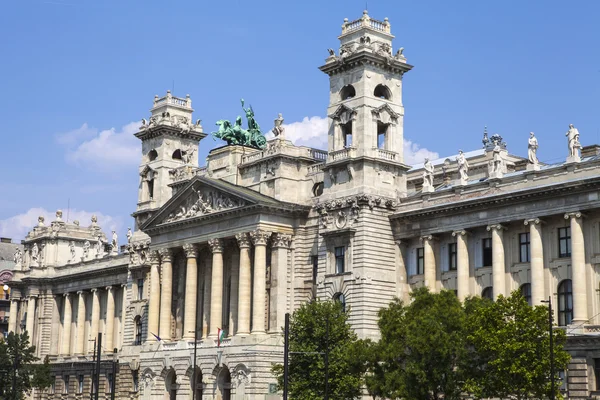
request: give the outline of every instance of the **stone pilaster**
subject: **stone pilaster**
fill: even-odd
[[[18,315],[17,317],[18,311],[18,304],[19,300],[12,298],[11,299],[10,303],[9,326],[9,332],[17,333],[17,325]]]
[[[147,320],[147,341],[156,341],[156,337],[153,335],[158,335],[160,310],[160,298],[161,294],[159,266],[160,264],[158,252],[152,251],[149,257],[150,267],[151,265],[150,275],[149,310]]]
[[[172,254],[170,249],[163,249],[159,250],[161,262],[161,273],[162,273],[160,297],[160,316],[159,337],[163,340],[171,340],[172,329],[171,325],[172,319]]]
[[[236,235],[237,242],[240,249],[239,266],[239,280],[238,303],[238,313],[237,334],[245,335],[250,333],[250,320],[251,298],[251,278],[250,244],[251,245],[249,237],[247,233],[240,233]]]
[[[452,232],[452,236],[456,238],[456,255],[457,277],[457,296],[462,302],[469,294],[469,271],[470,271],[467,239],[468,233],[464,230],[460,230]]]
[[[66,356],[71,354],[71,335],[72,313],[72,308],[71,297],[70,293],[64,293],[63,314],[63,320],[62,343],[61,354]]]
[[[121,284],[121,306],[120,310],[119,329],[118,331],[119,335],[118,340],[115,347],[122,348],[124,342],[125,322],[127,306],[127,284]]]
[[[209,332],[209,337],[216,337],[218,334],[218,330],[222,328],[223,316],[223,266],[223,244],[221,239],[212,239],[208,241],[212,256],[211,296]]]
[[[274,233],[272,237],[271,277],[270,292],[270,313],[269,317],[270,321],[269,328],[269,332],[279,332],[280,328],[284,326],[285,322],[285,314],[288,310],[287,305],[288,281],[287,283],[288,271],[288,254],[292,239],[291,235],[280,233]]]
[[[582,226],[582,215],[580,212],[566,213],[564,219],[570,219],[571,243],[571,256],[572,278],[573,308],[573,319],[572,324],[582,324],[588,321],[587,304],[587,292],[586,283],[587,279],[585,257],[584,236]]]
[[[92,340],[96,340],[98,336],[99,331],[100,309],[100,292],[95,288],[91,289],[92,297],[92,311],[91,316],[90,337]],[[93,352],[93,348],[90,348],[91,351],[88,351],[88,353]]]
[[[37,296],[33,295],[28,295],[28,302],[26,322],[26,329],[29,335],[30,343],[34,344],[34,328],[35,320],[36,300]]]
[[[82,355],[84,354],[85,338],[85,317],[86,313],[85,302],[85,294],[82,290],[77,292],[78,296],[77,317],[77,324],[76,322],[77,330],[77,339],[75,351],[75,354]]]
[[[492,271],[493,291],[494,301],[500,295],[506,296],[506,276],[503,232],[505,228],[499,224],[496,224],[487,226],[487,230],[492,232]]]
[[[112,352],[113,347],[114,343],[113,341],[114,335],[114,327],[115,309],[114,288],[111,286],[106,287],[107,295],[106,311],[105,328],[106,332],[105,335],[105,340],[103,340],[103,346],[107,352]]]
[[[254,283],[253,298],[252,321],[252,334],[258,334],[265,333],[266,285],[266,250],[267,242],[272,232],[266,232],[258,229],[251,232],[250,236],[255,247],[254,268]]]
[[[403,301],[408,302],[409,300],[410,286],[408,283],[408,272],[406,264],[406,255],[407,247],[405,242],[401,240],[394,240],[397,247],[397,258],[398,260],[396,264],[396,286],[397,284],[396,296]]]
[[[208,338],[210,319],[211,297],[211,292],[212,266],[212,262],[205,262],[205,267],[203,273],[203,304],[202,309],[203,313],[202,318],[202,338]]]
[[[544,287],[544,273],[543,248],[541,222],[538,218],[534,219],[525,220],[524,224],[530,228],[530,260],[531,282],[531,303],[533,306],[542,304],[542,301],[546,299]]]
[[[186,270],[185,293],[184,318],[183,339],[195,339],[197,308],[196,310],[197,298],[197,283],[198,271],[197,262],[198,252],[195,245],[191,244],[185,244],[183,248],[187,258]]]
[[[429,288],[433,292],[437,292],[436,275],[436,264],[434,248],[434,242],[435,238],[431,235],[423,236],[422,235],[421,239],[423,243],[424,251],[424,285]]]

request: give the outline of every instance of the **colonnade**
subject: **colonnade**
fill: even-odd
[[[273,233],[258,229],[250,232],[236,233],[235,238],[239,252],[239,264],[237,280],[237,317],[236,331],[231,333],[239,335],[266,333],[266,319],[267,244]],[[156,335],[162,340],[172,340],[173,263],[173,248],[164,248],[154,251],[150,256],[150,289],[147,336],[147,341],[157,341]],[[207,241],[211,262],[203,273],[207,280],[204,286],[203,307],[203,319],[202,338],[216,338],[223,323],[224,283],[225,272],[223,259],[224,239],[215,238]],[[188,243],[182,246],[186,257],[183,330],[183,339],[194,339],[197,325],[197,315],[198,277],[200,273],[198,263],[200,243]],[[254,273],[252,278],[251,246],[254,246]]]
[[[565,213],[564,218],[569,221],[571,234],[571,255],[573,303],[573,324],[587,322],[587,304],[584,236],[582,226],[582,214],[579,212]],[[531,300],[533,305],[538,305],[546,299],[544,287],[544,257],[542,237],[542,221],[538,218],[524,220],[524,225],[529,227],[530,241]],[[508,295],[506,288],[505,245],[505,233],[506,227],[500,224],[493,224],[486,227],[487,231],[491,232],[492,248],[492,278],[494,299],[501,295]],[[462,301],[469,295],[469,273],[470,269],[469,256],[469,232],[465,230],[458,230],[451,233],[456,240],[457,294]],[[427,235],[421,237],[424,255],[423,266],[424,284],[432,290],[436,290],[436,265],[434,247],[435,235]]]

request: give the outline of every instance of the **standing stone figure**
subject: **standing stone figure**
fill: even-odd
[[[76,252],[75,245],[73,241],[70,241],[69,244],[70,255],[70,259],[69,262],[74,262],[75,260]]]
[[[112,233],[112,240],[111,244],[112,248],[112,253],[118,253],[118,238],[116,233],[117,232],[113,230]]]
[[[432,163],[430,162],[429,158],[425,158],[423,170],[423,192],[430,192],[434,191],[433,183],[434,177],[434,167]]]
[[[87,239],[84,243],[83,248],[83,259],[86,260],[87,260],[89,256],[89,252],[91,245],[89,241]]]
[[[530,136],[528,142],[528,157],[529,163],[536,165],[539,162],[537,157],[538,141],[536,137],[535,136],[534,132],[530,132]]]
[[[14,261],[17,266],[19,266],[22,262],[22,253],[20,249],[18,248],[16,248],[16,250],[14,254]]]
[[[96,248],[96,257],[99,258],[103,257],[104,253],[104,246],[101,235],[98,235],[97,239]]]
[[[39,249],[36,242],[34,244],[31,250],[31,258],[33,262],[37,264],[38,259],[39,255]]]
[[[127,235],[126,234],[127,238],[127,242],[129,243],[131,242],[132,234],[133,236],[131,229],[132,228],[128,228]]]
[[[579,151],[581,147],[579,140],[579,134],[578,129],[574,128],[574,124],[570,124],[569,129],[565,135],[568,139],[569,157],[576,158],[580,158]]]
[[[468,180],[468,173],[469,165],[467,160],[462,150],[459,150],[459,153],[456,159],[457,160],[459,177],[461,184],[466,184]]]
[[[284,135],[285,129],[283,125],[284,119],[281,113],[279,113],[278,116],[279,117],[274,120],[274,127],[272,131],[275,137],[277,137],[280,139],[284,139]]]

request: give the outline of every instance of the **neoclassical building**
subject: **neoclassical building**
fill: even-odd
[[[96,341],[101,333],[100,398],[109,398],[113,385],[119,399],[280,399],[270,366],[283,360],[282,328],[285,314],[313,298],[334,299],[347,305],[352,326],[361,338],[378,338],[377,312],[395,297],[406,299],[413,288],[425,285],[434,290],[451,289],[462,299],[471,294],[494,298],[519,288],[533,305],[551,297],[557,324],[568,333],[573,358],[563,384],[570,398],[590,398],[600,386],[599,308],[600,222],[600,146],[580,146],[578,130],[570,126],[564,164],[546,165],[537,161],[537,142],[531,134],[527,159],[509,153],[501,137],[484,133],[483,148],[412,166],[403,163],[403,75],[412,69],[401,49],[392,50],[391,22],[374,20],[366,12],[356,21],[343,20],[339,51],[333,50],[320,68],[330,79],[328,150],[292,145],[276,119],[276,137],[262,149],[238,145],[215,148],[208,155],[205,166],[199,166],[196,155],[198,143],[207,136],[198,120],[194,123],[191,97],[155,96],[148,121],[144,118],[136,137],[142,142],[135,224],[122,247],[114,234],[108,240],[96,221],[67,223],[59,210],[54,221],[40,220],[25,239],[11,286],[10,330],[28,330],[40,357],[48,356],[53,365],[54,385],[45,393],[33,393],[36,399],[84,399],[91,393]]]

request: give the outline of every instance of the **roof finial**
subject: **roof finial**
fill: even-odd
[[[484,126],[484,131],[482,143],[483,143],[483,147],[486,148],[486,147],[489,143],[490,142],[488,137],[487,126]]]

